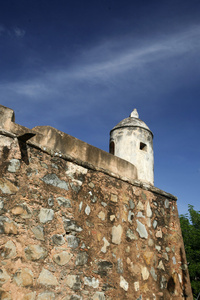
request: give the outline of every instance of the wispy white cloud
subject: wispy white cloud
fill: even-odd
[[[0,36],[6,35],[12,37],[23,38],[25,36],[26,32],[24,29],[20,28],[17,26],[13,28],[9,28],[5,26],[2,24],[0,24]]]
[[[48,87],[48,83],[41,82],[41,83],[36,80],[31,80],[33,81],[22,81],[20,84],[17,82],[12,85],[9,85],[10,91],[12,91],[19,95],[23,95],[32,98],[32,97],[34,98],[43,95],[47,94],[49,91]]]
[[[26,33],[25,30],[18,27],[15,27],[13,30],[14,34],[17,38],[21,38],[24,37],[25,33]]]
[[[171,83],[171,89],[183,71],[188,72],[188,62],[192,63],[194,56],[200,56],[200,26],[195,26],[182,32],[177,32],[165,37],[159,37],[146,40],[136,40],[130,36],[128,37],[105,41],[88,49],[82,49],[74,63],[69,66],[67,64],[59,69],[55,69],[47,68],[46,72],[34,78],[0,84],[0,89],[1,95],[7,93],[15,95],[36,102],[40,101],[47,102],[51,99],[57,99],[57,101],[71,103],[72,107],[81,102],[80,107],[83,107],[96,101],[98,97],[107,101],[108,97],[113,97],[119,90],[122,85],[125,89],[130,90],[133,95],[143,92],[144,83],[146,88],[156,93],[163,92],[168,89]],[[180,69],[175,67],[177,59],[180,60]],[[168,82],[166,86],[160,78],[164,77]],[[16,34],[19,36],[25,34],[19,30]]]
[[[89,50],[87,56],[85,50],[83,57],[84,61],[79,64],[74,66],[70,71],[71,78],[84,78],[97,76],[104,78],[105,74],[110,75],[114,74],[114,75],[122,73],[138,67],[142,67],[149,63],[159,63],[162,59],[162,61],[200,49],[200,26],[196,26],[186,31],[177,33],[167,37],[144,41],[142,45],[136,46],[135,40],[131,43],[131,38],[128,38],[128,41],[122,39],[106,42],[104,44]],[[93,61],[91,63],[91,56],[93,57]]]

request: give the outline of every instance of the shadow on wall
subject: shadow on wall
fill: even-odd
[[[187,284],[187,271],[186,273],[187,267],[186,260],[184,258],[184,253],[183,255],[184,251],[181,249],[183,248],[180,248],[180,252],[181,264],[182,273],[182,277],[183,295],[186,300],[187,298],[187,294],[186,290]]]
[[[36,135],[32,133],[26,133],[20,136],[18,136],[18,141],[21,154],[21,159],[27,164],[25,165],[29,165],[29,161],[28,156],[27,146],[26,142],[31,138]]]
[[[183,298],[184,299],[188,299],[187,286],[187,266],[186,261],[184,257],[184,253],[182,248],[180,248],[180,257],[182,273],[182,279],[181,277],[182,283],[182,288],[181,286],[178,275],[176,272],[169,278],[167,285],[167,290],[169,291],[170,295],[174,295],[177,289],[180,295],[181,293]],[[177,286],[178,285],[180,286]]]

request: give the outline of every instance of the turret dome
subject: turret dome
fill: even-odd
[[[153,137],[153,134],[147,125],[143,121],[139,119],[139,115],[136,109],[135,108],[128,118],[126,118],[119,122],[111,131],[112,132],[113,130],[125,127],[139,127],[148,130],[152,135]]]

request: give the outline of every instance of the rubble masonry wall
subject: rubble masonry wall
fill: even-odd
[[[19,142],[18,138],[4,133],[0,138],[0,266],[0,299],[25,300],[41,300],[50,299],[68,300],[89,299],[93,300],[130,299],[144,300],[159,299],[192,299],[184,248],[180,227],[175,197],[115,177],[100,170],[80,165],[74,161],[48,153],[26,142]]]

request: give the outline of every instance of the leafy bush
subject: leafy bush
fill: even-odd
[[[189,271],[191,284],[194,298],[197,298],[199,293],[200,293],[200,211],[195,211],[193,206],[192,205],[188,205],[188,209],[189,213],[190,214],[180,215],[180,221],[183,238],[184,242],[186,255],[188,264]]]

